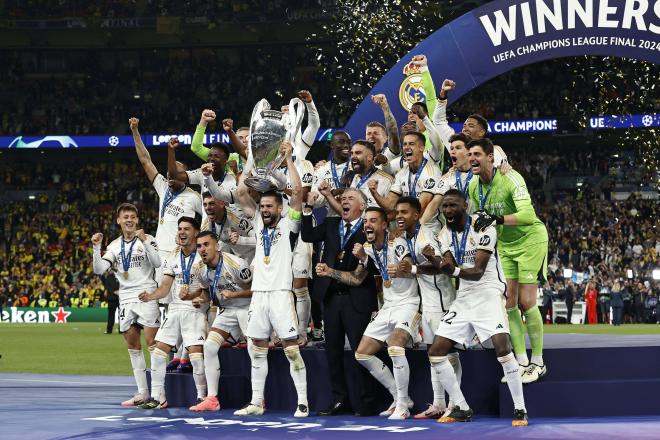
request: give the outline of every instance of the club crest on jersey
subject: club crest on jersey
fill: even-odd
[[[414,103],[419,102],[426,102],[426,96],[422,84],[422,76],[417,73],[406,77],[401,84],[399,91],[399,97],[401,105],[406,111],[410,111]]]
[[[238,227],[242,230],[248,230],[250,225],[248,220],[244,218],[240,220]]]
[[[405,247],[402,245],[396,245],[395,248],[395,252],[397,256],[398,257],[400,258],[405,252]]]

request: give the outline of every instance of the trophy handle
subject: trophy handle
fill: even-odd
[[[306,107],[302,100],[296,97],[290,100],[288,110],[289,108],[290,122],[291,124],[289,129],[287,132],[287,139],[293,144],[297,134],[301,129],[302,123],[304,118]]]

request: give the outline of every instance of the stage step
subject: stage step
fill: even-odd
[[[660,412],[654,403],[660,394],[660,379],[622,379],[600,380],[547,380],[543,378],[539,382],[524,386],[524,395],[529,417],[578,417],[652,415],[656,415]],[[501,417],[512,417],[513,404],[507,384],[501,384],[499,388],[499,410]]]

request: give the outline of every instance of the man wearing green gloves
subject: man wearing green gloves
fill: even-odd
[[[507,284],[507,310],[511,337],[515,355],[520,365],[526,367],[522,377],[524,383],[533,383],[546,374],[546,368],[543,361],[543,321],[536,302],[537,283],[546,279],[547,268],[548,238],[546,227],[537,217],[525,182],[521,175],[513,169],[503,176],[494,166],[494,146],[488,138],[472,140],[468,145],[472,173],[480,178],[471,180],[469,187],[469,195],[473,205],[477,210],[478,217],[475,222],[475,230],[480,231],[496,223],[499,253]],[[528,359],[523,334],[523,325],[519,305],[524,313],[532,349],[531,363]]]

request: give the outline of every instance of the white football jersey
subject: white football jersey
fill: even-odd
[[[109,244],[102,258],[109,262],[111,266],[116,268],[115,275],[119,283],[118,296],[121,304],[132,302],[139,302],[138,295],[144,291],[151,292],[157,288],[157,284],[155,280],[155,268],[148,258],[144,244],[136,237],[131,241],[125,241],[123,237],[119,237]],[[124,273],[123,257],[129,258],[129,252],[131,248],[131,244],[133,245],[132,252],[130,252],[130,261],[127,259],[129,265],[127,278]],[[157,249],[156,239],[150,235],[146,235],[147,240]],[[124,253],[122,256],[121,245],[124,240]]]
[[[422,307],[424,312],[446,312],[456,296],[456,290],[449,277],[443,274],[432,275],[428,274],[417,274],[416,276],[420,289],[422,301]],[[413,263],[419,266],[430,266],[431,264],[425,257],[422,252],[426,245],[430,245],[436,252],[436,254],[440,254],[440,246],[432,229],[424,225],[421,225],[416,237],[412,237],[409,241],[407,236],[401,239],[406,243],[406,254],[411,256]],[[413,249],[412,253],[409,251]]]
[[[314,168],[311,162],[304,160],[296,160],[295,164],[300,177],[303,189],[312,187],[314,180]],[[283,201],[283,207],[282,214],[283,216],[287,214],[289,206],[289,196],[284,192],[282,193]],[[290,179],[290,175],[288,172],[288,168],[284,168],[283,171],[287,178],[286,189],[291,190],[292,188]]]
[[[494,226],[489,226],[485,231],[480,233],[475,231],[473,225],[474,218],[470,217],[470,226],[465,247],[464,262],[458,267],[463,268],[473,268],[475,265],[475,258],[477,250],[485,250],[491,254],[486,268],[484,273],[479,281],[472,281],[460,278],[459,282],[458,297],[471,294],[488,289],[492,291],[504,292],[506,289],[505,279],[496,246],[497,238],[496,230]],[[442,256],[449,251],[458,263],[452,239],[452,230],[445,226],[439,234],[440,252]],[[456,244],[460,248],[463,238],[463,231],[456,232]]]
[[[442,176],[438,185],[435,193],[443,196],[451,189],[455,189],[461,191],[465,194],[468,205],[468,213],[473,213],[473,207],[468,192],[468,186],[473,177],[472,171],[462,172],[453,166],[449,171]]]
[[[331,189],[336,189],[340,187],[338,184],[350,169],[350,161],[347,160],[344,164],[336,164],[332,161],[328,161],[315,172],[311,191],[321,194],[318,189],[321,182],[325,181],[329,182]],[[328,208],[327,217],[339,217],[338,213],[328,207],[327,203],[324,196],[322,194],[316,201],[314,207],[319,208],[324,206]]]
[[[222,266],[215,292],[213,292],[214,297],[218,299],[220,306],[226,308],[248,308],[251,300],[250,298],[238,298],[226,300],[221,297],[220,292],[227,290],[235,292],[248,289],[252,279],[252,272],[247,262],[239,257],[226,253],[222,253],[220,261]],[[203,288],[209,289],[213,283],[217,269],[206,266],[205,274],[200,281]]]
[[[407,163],[396,175],[390,191],[400,196],[411,196],[419,198],[423,192],[434,194],[438,183],[441,176],[439,167],[431,160],[425,159],[426,163],[417,179],[417,172],[411,172]]]
[[[231,173],[225,172],[223,180],[215,182],[222,188],[227,191],[228,195],[224,200],[225,202],[233,204],[236,203],[234,195],[237,187],[237,182],[235,176]],[[204,181],[204,176],[200,168],[190,171],[186,171],[190,185],[191,184],[199,185],[201,189],[200,191],[200,195],[209,190]]]
[[[194,307],[191,300],[182,300],[180,297],[181,288],[185,285],[183,275],[183,269],[182,264],[188,265],[191,264],[190,276],[188,290],[193,292],[202,288],[201,281],[205,273],[205,266],[199,254],[195,250],[191,255],[186,257],[182,252],[180,248],[166,257],[164,264],[163,271],[164,276],[170,276],[174,278],[173,286],[171,290],[172,300],[168,307],[168,311],[179,310],[185,310],[205,313],[208,308],[208,304],[198,307]],[[192,263],[189,261],[192,257]]]
[[[175,250],[176,246],[175,240],[178,230],[178,219],[185,216],[195,218],[197,214],[203,215],[201,196],[195,191],[188,186],[170,202],[163,212],[163,208],[169,189],[167,180],[163,175],[158,174],[152,183],[159,197],[158,213],[159,219],[156,235],[156,239],[160,251],[170,252]]]
[[[300,227],[300,220],[293,220],[288,215],[281,218],[274,229],[268,228],[266,232],[272,239],[269,257],[265,259],[263,232],[264,226],[261,214],[256,212],[254,222],[254,227],[257,242],[255,256],[253,262],[254,272],[252,286],[252,291],[292,290],[293,282],[293,252]]]
[[[233,253],[241,258],[251,262],[254,256],[254,243],[248,245],[239,243],[235,244],[231,244],[229,237],[232,230],[237,231],[240,237],[246,237],[254,238],[254,232],[252,219],[245,214],[238,204],[224,206],[226,214],[221,223],[209,223],[208,216],[202,223],[200,231],[210,230],[218,236],[221,251]]]
[[[378,183],[377,192],[382,196],[386,196],[389,192],[392,184],[394,180],[392,176],[381,170],[376,169],[360,186],[360,184],[362,177],[358,175],[354,175],[351,185],[352,188],[358,189],[365,195],[369,207],[375,207],[379,206],[373,197],[368,186],[369,181],[376,180]]]
[[[391,287],[386,287],[383,281],[383,291],[384,303],[382,308],[397,307],[403,305],[420,305],[420,300],[418,284],[416,278],[391,278]],[[387,242],[387,263],[384,262],[384,254],[385,248],[377,250],[369,243],[364,244],[365,251],[373,264],[372,271],[375,267],[375,274],[382,276],[375,256],[375,252],[381,263],[385,264],[385,268],[389,265],[398,265],[406,255],[406,241],[400,238],[396,238],[395,240]]]

